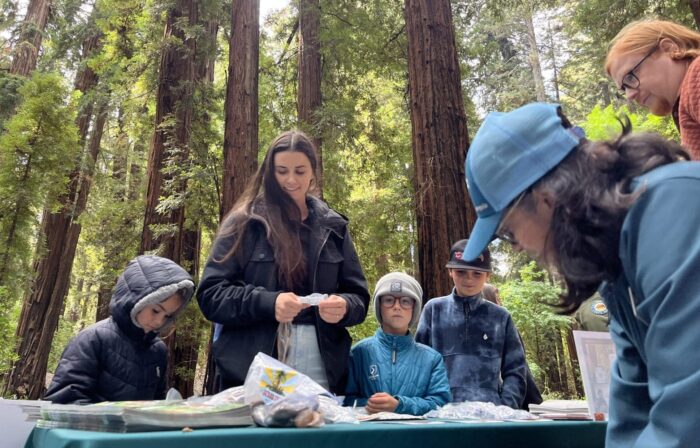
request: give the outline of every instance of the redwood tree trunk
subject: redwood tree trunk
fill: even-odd
[[[320,22],[320,11],[319,0],[300,0],[299,19],[300,36],[299,49],[297,105],[298,117],[301,128],[309,130],[318,152],[319,174],[322,178],[322,153],[320,131],[317,125],[318,121],[317,116],[322,105],[321,84],[321,59],[319,34]],[[318,187],[322,189],[322,179],[317,179]]]
[[[185,166],[190,154],[190,138],[193,120],[193,96],[196,80],[196,62],[197,42],[179,24],[184,22],[191,27],[199,24],[199,12],[200,2],[196,0],[176,0],[168,12],[164,36],[166,42],[174,38],[181,44],[167,44],[161,52],[158,87],[156,97],[156,112],[155,127],[148,160],[148,185],[140,253],[155,251],[160,255],[188,268],[196,264],[196,260],[188,259],[191,255],[186,249],[185,207],[184,200],[187,188],[186,180],[179,171]],[[179,353],[175,351],[179,343],[174,334],[165,340],[169,348],[169,363],[168,376],[170,385],[186,395],[190,375],[188,371],[177,370]],[[157,211],[161,197],[180,197],[180,201],[165,211]],[[161,227],[156,235],[154,226]]]
[[[475,220],[475,215],[467,194],[464,172],[464,163],[467,149],[469,144],[461,90],[460,72],[457,57],[452,17],[449,0],[405,0],[405,14],[408,43],[408,64],[410,107],[414,164],[414,178],[418,239],[419,277],[426,299],[446,294],[451,288],[452,284],[445,267],[452,243],[467,236]]]
[[[691,9],[693,17],[695,21],[697,30],[698,29],[700,29],[700,0],[689,0],[689,5]]]
[[[46,25],[51,4],[51,0],[31,0],[27,8],[26,14],[22,24],[20,26],[20,36],[13,52],[13,57],[10,72],[12,74],[28,77],[36,67],[39,50],[41,46],[43,34]]]
[[[19,358],[6,377],[5,388],[7,392],[32,399],[40,398],[43,392],[44,381],[51,345],[63,308],[63,304],[70,285],[70,276],[81,228],[77,219],[84,210],[87,202],[95,160],[99,151],[102,130],[106,119],[106,109],[103,105],[95,124],[96,132],[86,153],[87,167],[84,171],[80,160],[69,177],[68,191],[59,198],[61,209],[55,213],[44,209],[40,237],[34,261],[34,282],[24,299],[17,332]],[[76,75],[75,90],[86,92],[96,87],[98,77],[86,64]],[[81,142],[85,142],[94,106],[90,103],[85,105],[77,119]],[[101,33],[93,32],[83,43],[83,59],[86,60],[101,48]]]
[[[232,11],[227,90],[225,105],[224,166],[222,196],[220,210],[222,217],[230,210],[257,168],[258,140],[258,81],[259,59],[259,0],[233,1]]]
[[[530,47],[528,58],[532,73],[537,101],[543,102],[547,100],[545,90],[540,60],[538,47],[533,20],[533,13],[531,7],[525,9],[526,13],[524,19],[527,31],[526,33],[529,47]]]
[[[184,221],[185,217],[184,203],[177,205],[164,212],[156,211],[161,197],[184,194],[186,190],[186,182],[176,174],[163,172],[179,168],[187,161],[189,154],[189,142],[192,120],[192,98],[195,76],[195,40],[187,37],[183,29],[178,26],[179,21],[186,21],[191,27],[197,23],[197,0],[176,0],[168,13],[163,41],[167,42],[174,37],[183,44],[167,44],[161,52],[158,86],[156,96],[156,109],[155,128],[149,153],[147,173],[148,181],[146,203],[140,252],[158,251],[159,255],[170,259],[178,263],[182,262]],[[160,236],[154,233],[154,226],[167,227]]]

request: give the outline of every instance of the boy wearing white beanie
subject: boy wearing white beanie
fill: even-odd
[[[402,272],[392,272],[382,277],[377,283],[374,294],[374,307],[377,319],[381,326],[372,337],[360,341],[351,351],[348,384],[346,392],[345,404],[365,406],[367,412],[374,413],[382,411],[416,415],[424,414],[452,400],[446,371],[441,354],[429,347],[415,342],[409,330],[417,325],[422,305],[422,288],[414,278]]]

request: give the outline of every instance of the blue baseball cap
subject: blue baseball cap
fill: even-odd
[[[478,218],[468,240],[463,256],[466,261],[471,261],[479,257],[493,238],[505,211],[511,202],[561,162],[579,143],[581,138],[574,130],[565,128],[558,113],[560,108],[559,104],[532,103],[506,113],[494,112],[488,114],[470,145],[465,163],[465,170],[468,190]]]

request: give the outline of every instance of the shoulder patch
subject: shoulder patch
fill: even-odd
[[[591,311],[593,314],[600,315],[606,315],[608,314],[608,310],[605,304],[600,300],[595,300],[591,305]]]

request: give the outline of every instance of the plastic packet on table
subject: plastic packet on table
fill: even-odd
[[[265,404],[273,402],[293,393],[312,396],[319,395],[326,395],[332,398],[332,394],[306,375],[279,361],[263,353],[257,353],[248,371],[244,384],[244,403],[249,404],[256,404],[261,402]]]
[[[534,420],[539,418],[524,410],[519,410],[511,408],[507,406],[498,405],[488,402],[476,402],[466,401],[459,403],[450,403],[438,409],[426,413],[425,416],[431,418],[435,418],[461,420],[469,419],[490,420]]]
[[[331,397],[323,395],[318,395],[319,405],[319,410],[327,423],[348,423],[359,424],[360,422],[357,417],[355,412],[352,407],[342,407],[342,400],[340,400],[336,397]]]
[[[318,411],[319,405],[319,401],[317,395],[304,395],[297,393],[293,393],[276,401],[265,404],[259,404],[253,407],[252,414],[255,423],[261,426],[270,427],[315,427],[322,426],[324,422],[323,418]]]
[[[300,302],[303,303],[308,304],[312,306],[318,306],[320,302],[328,298],[328,294],[314,293],[305,296],[298,296]]]

